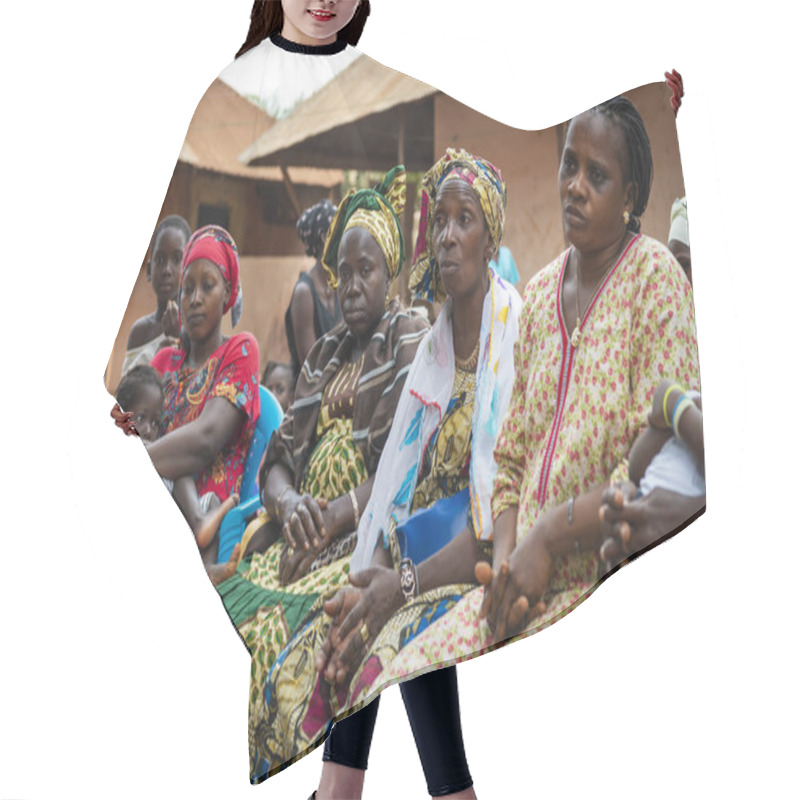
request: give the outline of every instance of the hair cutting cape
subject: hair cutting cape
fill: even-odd
[[[575,264],[566,204],[580,202],[581,187],[565,190],[559,180],[561,158],[571,137],[566,123],[541,131],[519,130],[491,119],[433,88],[383,66],[343,43],[321,48],[291,46],[277,36],[250,50],[222,73],[197,106],[161,215],[181,214],[196,232],[186,247],[183,262],[206,257],[218,265],[231,290],[228,306],[237,322],[241,282],[249,299],[238,326],[248,347],[233,336],[227,315],[221,323],[226,361],[169,361],[171,350],[156,357],[180,391],[174,402],[187,411],[213,394],[242,408],[242,398],[266,397],[257,380],[266,361],[289,361],[282,323],[299,274],[309,268],[315,240],[331,220],[321,259],[332,285],[337,283],[339,245],[348,228],[365,228],[381,247],[392,282],[388,308],[362,355],[344,321],[316,343],[301,372],[295,403],[282,422],[261,415],[229,467],[253,476],[261,469],[261,493],[271,468],[285,471],[297,492],[313,490],[351,527],[321,555],[312,551],[297,575],[288,570],[303,559],[278,534],[290,513],[256,495],[226,516],[219,537],[226,542],[218,591],[252,657],[249,715],[250,779],[262,781],[323,742],[333,722],[373,698],[386,686],[432,669],[474,657],[505,643],[480,615],[484,589],[467,569],[453,579],[439,557],[439,577],[381,621],[354,627],[362,646],[336,683],[317,672],[315,663],[332,630],[323,606],[384,547],[405,581],[398,531],[409,537],[432,461],[464,453],[457,491],[432,503],[439,513],[454,507],[437,503],[468,496],[462,540],[495,568],[498,517],[515,508],[517,523],[511,548],[529,548],[543,519],[559,538],[516,636],[534,634],[576,608],[619,565],[649,546],[635,526],[629,549],[600,550],[605,539],[621,543],[620,531],[598,525],[595,538],[576,536],[573,515],[585,522],[586,496],[618,481],[643,515],[652,490],[670,491],[676,510],[665,537],[705,507],[702,465],[675,432],[700,413],[693,400],[700,388],[692,287],[666,245],[670,234],[689,244],[686,211],[684,187],[670,90],[661,82],[626,92],[648,134],[636,140],[652,152],[653,182],[639,232],[626,233],[622,203],[608,213],[624,242],[591,296],[585,283],[576,309]],[[495,254],[502,243],[521,275],[516,288],[492,270],[483,303],[475,374],[455,360],[452,298],[447,298],[436,257],[441,250],[434,213],[438,192],[452,180],[464,180],[475,192]],[[107,388],[113,392],[119,383],[133,322],[154,317],[155,294],[143,277],[135,286],[107,372]],[[257,531],[274,522],[275,537],[241,559],[226,562],[235,542],[258,541]],[[654,418],[659,427],[643,462],[638,444]],[[697,487],[695,511],[683,511],[688,487]],[[625,483],[641,461],[645,474],[636,487]],[[407,552],[432,553],[417,540]],[[626,124],[618,110],[608,124]],[[373,475],[371,495],[361,486]]]

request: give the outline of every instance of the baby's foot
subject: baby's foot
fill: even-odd
[[[206,566],[207,573],[213,585],[217,586],[234,575],[238,565],[241,546],[237,543],[228,561],[224,564],[215,564]]]

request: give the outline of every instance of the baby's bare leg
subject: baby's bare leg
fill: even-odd
[[[198,546],[202,551],[209,546],[217,534],[223,518],[229,510],[238,504],[239,500],[238,494],[234,494],[221,503],[216,497],[212,498],[208,511],[204,512],[198,496],[194,480],[190,477],[181,477],[174,482],[173,497],[193,532]]]

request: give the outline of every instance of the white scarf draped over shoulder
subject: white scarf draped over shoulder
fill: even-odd
[[[380,538],[390,529],[390,520],[399,526],[409,517],[418,475],[425,447],[441,421],[450,401],[455,374],[455,363],[452,328],[452,302],[448,297],[434,325],[420,344],[410,369],[388,438],[379,462],[370,499],[359,524],[357,544],[350,563],[352,573],[367,568]],[[470,468],[470,496],[472,525],[477,537],[486,541],[492,537],[491,492],[497,468],[493,451],[509,403],[514,381],[513,349],[519,333],[519,317],[522,301],[517,291],[490,270],[490,287],[483,304],[473,417]]]

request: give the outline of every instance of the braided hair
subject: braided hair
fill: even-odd
[[[627,229],[637,234],[641,227],[640,219],[646,209],[652,184],[653,174],[653,165],[650,141],[642,118],[633,103],[625,97],[617,96],[590,109],[590,113],[600,113],[607,117],[617,125],[623,134],[626,151],[623,155],[623,170],[626,179],[635,184],[635,194],[633,207]]]
[[[251,21],[249,30],[245,41],[236,54],[236,59],[265,40],[275,34],[280,34],[283,28],[284,19],[282,6],[280,0],[254,0],[251,12]],[[360,0],[353,18],[338,34],[337,39],[346,41],[351,46],[357,45],[370,12],[370,0]]]
[[[154,252],[159,238],[164,231],[171,228],[183,234],[185,242],[188,242],[191,237],[192,232],[189,224],[181,215],[169,215],[160,222],[155,230],[151,245],[151,256]]]

